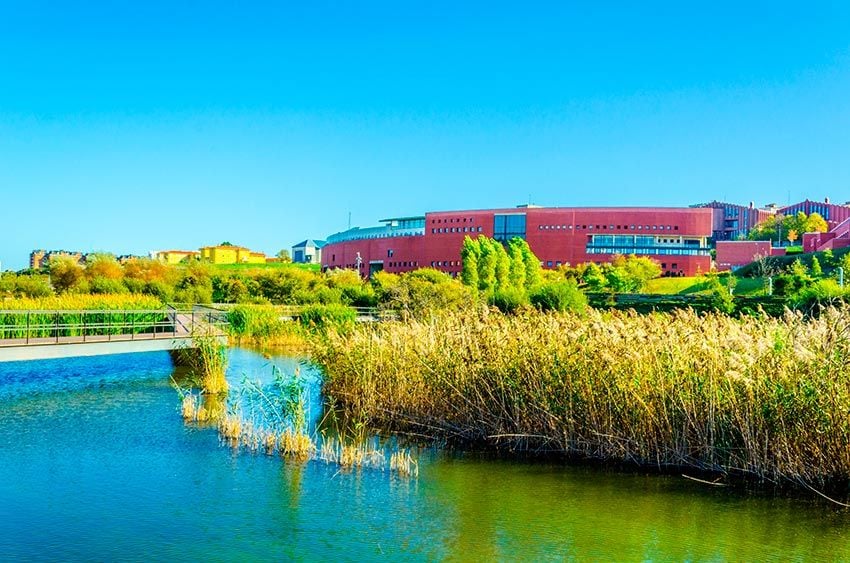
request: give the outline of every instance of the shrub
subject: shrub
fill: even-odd
[[[378,304],[374,289],[368,285],[364,286],[350,286],[343,288],[341,299],[342,303],[355,307],[374,307]]]
[[[330,304],[328,305],[311,305],[303,308],[300,315],[300,322],[306,328],[322,330],[329,327],[344,329],[352,327],[356,320],[356,314],[355,310],[347,306],[338,304]]]
[[[227,315],[231,330],[234,335],[241,337],[264,338],[276,336],[283,332],[285,321],[281,319],[281,313],[274,307],[270,305],[239,305],[229,310]]]
[[[497,290],[493,296],[491,304],[498,308],[502,312],[507,314],[516,312],[529,303],[528,295],[523,289],[509,288]]]
[[[12,293],[17,296],[33,298],[47,297],[53,295],[53,290],[46,276],[17,276],[14,280],[14,284]]]
[[[841,300],[847,295],[847,291],[839,286],[835,280],[831,279],[823,279],[815,282],[799,290],[792,298],[792,302],[795,308],[806,309],[812,309],[816,307],[835,303]]]
[[[447,274],[434,269],[427,268],[399,275],[385,274],[375,276],[375,290],[380,302],[407,315],[419,317],[427,316],[435,312],[450,309],[462,309],[474,302],[473,291]]]
[[[586,297],[578,288],[575,282],[571,280],[566,280],[559,282],[551,283],[540,286],[537,290],[533,291],[529,296],[531,304],[543,311],[565,311],[582,312],[586,310],[587,306],[587,301]]]
[[[127,293],[128,291],[127,287],[118,279],[114,279],[102,277],[97,277],[89,280],[89,291],[93,294],[116,294]]]

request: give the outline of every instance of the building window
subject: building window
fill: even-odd
[[[517,237],[525,239],[526,235],[526,214],[496,214],[494,217],[494,233],[493,238],[500,241],[507,241]]]
[[[389,258],[393,257],[394,252],[393,249],[388,249],[387,253],[387,257]]]

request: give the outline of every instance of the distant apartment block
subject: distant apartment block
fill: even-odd
[[[51,259],[60,258],[67,258],[72,260],[77,263],[84,262],[86,255],[80,252],[61,250],[46,250],[39,249],[31,251],[29,263],[31,269],[40,269],[46,266]]]
[[[265,253],[252,251],[245,247],[224,244],[226,245],[204,246],[197,251],[187,250],[169,250],[153,252],[151,257],[167,264],[174,265],[193,260],[199,260],[203,262],[220,265],[233,264],[264,264],[268,261]]]
[[[229,245],[206,246],[200,249],[200,260],[214,264],[265,264],[267,259],[265,254],[260,252],[255,252],[245,247]]]
[[[323,240],[318,240],[308,239],[297,244],[292,247],[292,261],[295,263],[320,264],[322,256],[322,249],[327,243]]]
[[[195,259],[199,257],[200,253],[196,251],[184,250],[165,250],[163,251],[158,251],[153,253],[153,258],[166,264],[173,265],[179,264],[189,260]]]

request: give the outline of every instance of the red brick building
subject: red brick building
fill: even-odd
[[[322,268],[358,268],[365,277],[376,271],[403,272],[422,267],[433,267],[455,275],[461,271],[460,253],[464,237],[482,235],[505,241],[517,236],[525,239],[546,269],[565,264],[574,265],[586,262],[608,262],[617,254],[647,256],[659,262],[665,275],[693,275],[710,270],[711,262],[708,241],[712,235],[713,211],[709,208],[549,208],[522,206],[517,208],[484,210],[434,212],[422,216],[384,220],[382,226],[362,229],[356,228],[329,236],[322,254]]]
[[[716,258],[715,256],[716,267],[718,271],[734,270],[739,267],[749,264],[760,257],[765,257],[781,255],[785,255],[787,249],[781,248],[774,248],[771,241],[718,241],[716,244]]]
[[[774,215],[774,210],[756,208],[753,202],[746,206],[724,202],[715,201],[707,203],[694,205],[692,207],[713,209],[713,218],[712,237],[713,241],[734,240],[745,238],[756,225],[765,221]]]

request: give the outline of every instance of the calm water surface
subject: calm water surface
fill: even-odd
[[[406,480],[375,469],[346,473],[322,462],[299,464],[260,454],[237,452],[220,443],[215,431],[183,425],[175,392],[170,386],[171,364],[168,355],[155,353],[0,365],[0,559],[59,560],[264,560],[375,559],[542,560],[585,559],[608,560],[830,560],[850,558],[850,514],[815,501],[740,495],[724,489],[711,489],[679,478],[622,474],[560,465],[517,463],[422,452],[419,480]],[[297,360],[282,357],[269,360],[249,350],[231,350],[230,378],[236,385],[243,374],[269,379],[271,361],[286,371],[296,368]],[[318,411],[318,395],[311,398]]]

